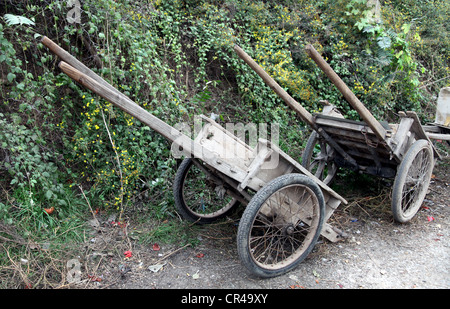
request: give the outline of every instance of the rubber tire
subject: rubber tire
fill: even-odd
[[[325,209],[325,203],[322,191],[315,181],[308,177],[302,174],[287,174],[277,177],[268,183],[256,193],[247,206],[243,214],[238,228],[237,239],[237,249],[240,260],[250,274],[262,278],[269,278],[278,276],[290,271],[299,265],[313,249],[321,233],[322,227],[324,223]],[[298,259],[282,268],[274,270],[261,267],[253,260],[249,247],[249,236],[255,219],[260,209],[266,200],[279,190],[285,187],[294,184],[300,184],[306,186],[311,189],[317,198],[319,206],[319,221],[318,226],[310,244],[304,251]]]
[[[397,172],[393,187],[391,209],[395,220],[401,223],[405,223],[411,220],[420,208],[425,197],[430,183],[434,162],[433,155],[433,151],[428,141],[421,139],[423,140],[418,140],[409,148],[399,166]],[[428,153],[428,155],[431,161],[427,170],[423,178],[425,182],[421,187],[421,191],[415,200],[414,205],[405,212],[402,208],[403,196],[403,189],[408,172],[412,165],[415,158],[424,148]]]
[[[183,189],[187,174],[194,164],[193,159],[189,158],[185,158],[180,165],[178,169],[174,180],[173,187],[174,200],[176,208],[179,214],[186,220],[200,224],[206,224],[211,223],[220,219],[228,215],[234,208],[239,202],[235,200],[231,206],[227,209],[221,212],[215,216],[200,216],[195,213],[186,205],[183,194]]]

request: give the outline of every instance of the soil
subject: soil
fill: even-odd
[[[336,243],[320,238],[312,253],[294,270],[284,275],[268,279],[257,279],[246,273],[238,258],[236,246],[236,236],[239,216],[213,224],[196,229],[198,243],[194,246],[181,246],[162,244],[143,246],[136,241],[130,232],[143,227],[130,223],[126,229],[118,228],[110,219],[103,219],[101,234],[97,229],[87,244],[90,254],[87,258],[86,271],[91,272],[90,279],[77,283],[84,288],[145,289],[394,289],[450,289],[450,263],[449,254],[450,240],[449,217],[450,195],[450,158],[448,154],[435,166],[432,182],[422,208],[410,222],[403,224],[395,223],[390,212],[390,189],[381,181],[356,178],[355,182],[363,184],[358,188],[350,188],[352,184],[347,184],[335,190],[349,201],[348,205],[340,206],[329,222],[338,226],[347,233],[347,238]],[[125,257],[124,251],[131,250],[131,257]]]

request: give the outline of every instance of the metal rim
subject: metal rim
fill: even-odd
[[[401,210],[405,218],[408,218],[414,215],[420,207],[427,191],[431,176],[432,166],[432,153],[428,146],[426,147],[422,147],[411,162],[406,174],[405,180],[401,192]]]
[[[226,190],[223,185],[217,184],[192,162],[188,170],[183,179],[182,192],[182,197],[187,209],[196,216],[200,218],[214,218],[219,216],[226,212],[236,204],[237,200],[227,195]],[[202,164],[201,162],[197,160],[198,164]]]
[[[324,183],[329,184],[334,178],[338,169],[338,167],[334,161],[335,154],[333,148],[329,145],[314,131],[310,136],[305,149],[304,156],[302,159],[302,165],[306,167],[313,175]]]

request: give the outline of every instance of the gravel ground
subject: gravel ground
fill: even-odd
[[[431,186],[423,207],[409,223],[399,224],[394,222],[390,213],[390,200],[387,188],[378,196],[367,198],[367,190],[353,192],[350,198],[342,194],[351,202],[349,206],[341,207],[331,219],[349,235],[345,240],[333,243],[321,238],[311,254],[294,270],[284,275],[269,279],[258,279],[248,275],[239,261],[236,248],[237,218],[202,227],[198,232],[199,244],[194,247],[189,246],[181,247],[161,244],[156,252],[152,246],[144,246],[134,243],[133,239],[116,237],[103,242],[103,247],[99,248],[101,241],[95,243],[97,252],[103,252],[105,263],[97,262],[96,275],[102,278],[102,282],[90,282],[83,286],[89,288],[145,289],[407,289],[450,289],[450,263],[449,254],[450,240],[449,217],[450,185],[449,168],[450,160],[448,156],[435,167]],[[132,257],[128,258],[119,255],[121,250],[132,247]],[[372,203],[368,209],[365,204],[368,199]],[[99,238],[112,234],[104,233]]]

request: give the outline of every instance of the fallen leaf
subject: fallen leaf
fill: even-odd
[[[165,262],[161,264],[158,264],[152,265],[148,267],[149,270],[155,273],[159,271],[162,267],[166,265],[166,262]]]
[[[295,281],[299,281],[299,278],[295,275],[289,275],[289,277],[288,278]]]
[[[90,279],[90,281],[99,282],[103,281],[102,280],[102,278],[92,275],[88,275],[88,276]]]
[[[320,278],[320,276],[314,269],[313,272],[314,277],[319,278]]]
[[[44,208],[44,211],[48,213],[46,214],[50,214],[49,215],[53,213],[55,209],[56,208],[53,207],[49,208]]]

